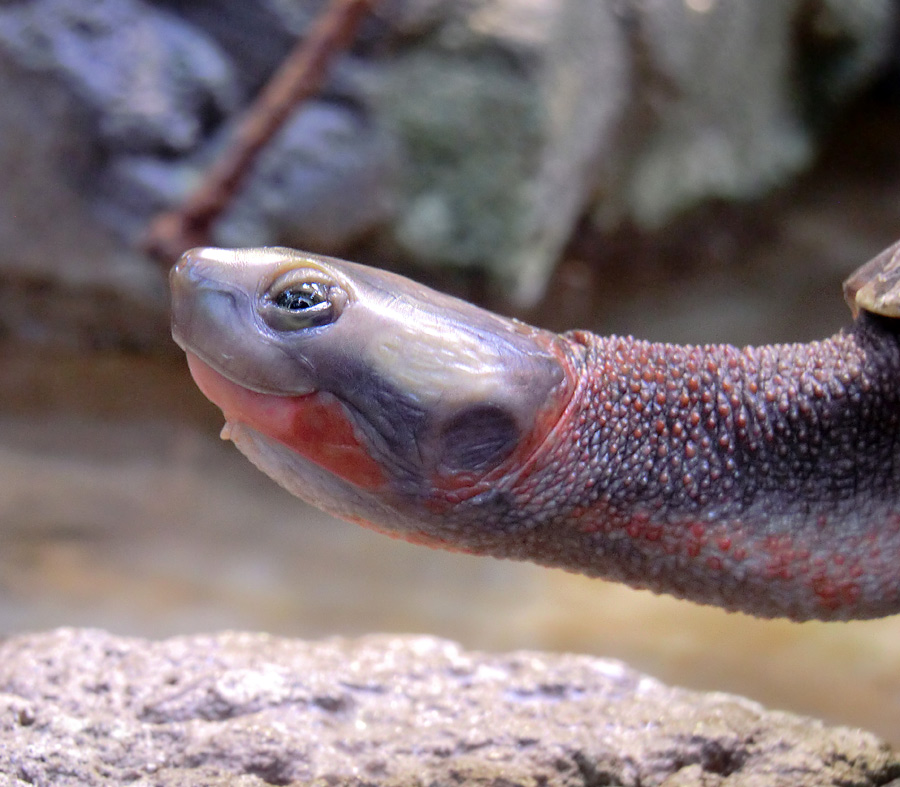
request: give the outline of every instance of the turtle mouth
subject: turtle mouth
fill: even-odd
[[[202,393],[222,411],[226,422],[222,436],[233,441],[244,427],[277,442],[359,488],[372,490],[383,486],[387,481],[389,473],[372,441],[372,431],[356,411],[333,394],[315,389],[306,394],[278,395],[255,391],[231,380],[192,352],[187,352],[190,372]]]
[[[292,416],[291,402],[314,394],[316,389],[289,395],[254,390],[229,376],[226,372],[209,363],[198,353],[188,347],[185,351],[190,372],[196,384],[203,394],[221,410],[227,423],[247,422],[252,424],[262,421],[271,426],[281,423],[287,424]]]

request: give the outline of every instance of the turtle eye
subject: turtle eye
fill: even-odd
[[[334,299],[332,291],[333,287],[317,281],[294,281],[269,293],[266,297],[265,317],[271,326],[279,330],[298,330],[326,325],[336,320],[339,313],[338,303],[341,299]]]

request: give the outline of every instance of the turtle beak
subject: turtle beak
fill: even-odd
[[[307,394],[314,389],[308,367],[300,356],[287,350],[258,318],[259,292],[274,267],[271,260],[258,258],[246,250],[196,248],[185,253],[170,272],[171,306],[171,326],[173,339],[186,352],[195,356],[228,380],[255,392],[279,395]]]
[[[217,344],[212,335],[224,325],[237,324],[236,318],[242,306],[248,299],[248,292],[233,275],[238,268],[231,259],[220,254],[211,254],[225,250],[197,248],[186,252],[171,270],[169,277],[172,300],[172,334],[175,341],[183,350],[192,352],[202,357],[209,355],[208,361],[215,365],[216,353],[210,353],[210,348]],[[219,353],[224,361],[229,353]]]

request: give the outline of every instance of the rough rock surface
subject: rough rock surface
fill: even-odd
[[[103,631],[68,629],[11,638],[0,644],[0,785],[212,785],[310,784],[323,785],[479,784],[488,785],[682,785],[883,785],[900,776],[900,759],[871,734],[775,712],[735,696],[696,693],[663,685],[616,662],[587,657],[520,652],[503,655],[467,653],[454,643],[430,638],[373,636],[357,640],[296,641],[255,634],[227,633],[154,642],[116,637]]]

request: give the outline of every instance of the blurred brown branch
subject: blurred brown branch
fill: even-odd
[[[332,59],[350,46],[361,21],[378,0],[331,0],[305,38],[300,40],[239,122],[230,143],[208,170],[197,188],[179,208],[161,213],[152,220],[142,241],[143,249],[166,267],[174,263],[184,251],[195,246],[208,244],[212,226],[229,205],[249,173],[257,156],[297,107],[320,90]]]

